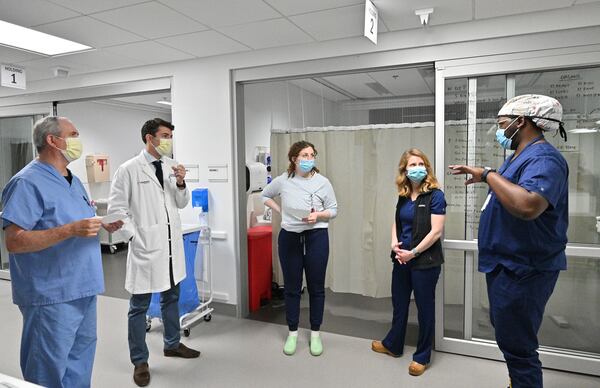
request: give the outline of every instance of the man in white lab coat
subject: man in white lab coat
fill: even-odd
[[[151,293],[160,292],[161,313],[164,327],[164,355],[170,357],[197,358],[200,353],[181,344],[178,302],[179,298],[179,284],[185,277],[185,263],[181,224],[178,209],[184,208],[190,200],[190,195],[185,183],[185,168],[170,158],[172,154],[172,140],[174,125],[157,117],[143,124],[141,132],[145,147],[140,154],[121,165],[116,172],[112,183],[108,209],[108,214],[114,213],[128,215],[123,228],[130,237],[125,289],[132,294],[128,316],[128,336],[131,361],[134,365],[134,381],[139,386],[147,386],[150,380],[148,361],[149,355],[145,340],[146,330],[146,315],[151,299]]]

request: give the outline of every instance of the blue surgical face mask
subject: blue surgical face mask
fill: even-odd
[[[301,172],[302,171],[303,173],[307,173],[309,172],[313,169],[315,164],[315,159],[307,160],[301,159],[303,160],[300,160],[298,165]]]
[[[518,132],[521,129],[519,128],[514,132],[510,138],[507,138],[505,134],[506,130],[508,130],[513,123],[519,118],[517,117],[505,128],[503,129],[498,126],[498,128],[496,132],[496,139],[503,149],[508,150],[513,149],[512,146],[512,140]]]
[[[426,166],[414,166],[416,167],[411,167],[407,169],[407,177],[412,181],[416,183],[420,183],[424,180],[427,175],[427,171],[425,167]]]

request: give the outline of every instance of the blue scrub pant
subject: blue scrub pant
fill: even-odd
[[[290,332],[298,329],[303,275],[303,270],[305,271],[310,305],[310,318],[311,330],[318,331],[322,323],[323,317],[325,294],[324,284],[329,253],[328,229],[322,228],[304,231],[300,233],[289,232],[283,229],[279,232],[278,243],[278,252],[284,279],[284,295],[286,307],[286,318]]]
[[[37,306],[19,306],[23,319],[20,361],[22,373],[25,380],[45,387],[53,388],[90,387],[92,371],[97,341],[96,332],[96,296],[90,296],[67,302]]]
[[[130,353],[130,360],[135,365],[139,365],[148,361],[149,353],[146,343],[146,315],[151,301],[152,293],[145,294],[135,294],[131,296],[128,317],[128,337]],[[160,303],[162,319],[164,330],[163,338],[164,342],[164,349],[174,349],[178,348],[180,340],[180,328],[178,300],[179,300],[179,283],[169,289],[160,293]]]
[[[505,358],[513,388],[539,388],[543,387],[541,363],[537,352],[538,344],[537,334],[541,324],[546,303],[551,295],[559,275],[559,271],[532,271],[525,275],[519,276],[500,265],[491,272],[486,274],[490,311],[491,322],[495,329],[496,341]]]
[[[418,311],[419,334],[416,351],[413,355],[413,360],[424,365],[430,362],[435,330],[435,290],[442,266],[420,270],[412,270],[410,264],[402,265],[395,261],[392,276],[392,285],[391,289],[392,295],[393,312],[392,327],[382,342],[385,347],[394,354],[399,355],[403,353],[410,301],[411,292],[414,291],[415,301]]]

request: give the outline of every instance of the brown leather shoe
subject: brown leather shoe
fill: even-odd
[[[150,380],[150,376],[149,367],[148,363],[144,363],[134,366],[134,371],[133,378],[136,385],[141,387],[146,386],[149,384]]]
[[[164,356],[169,357],[191,358],[195,358],[199,357],[200,353],[199,351],[194,350],[187,347],[181,343],[180,342],[178,348],[172,349],[165,349],[164,352]]]
[[[419,376],[423,374],[427,368],[428,368],[429,364],[425,364],[425,365],[412,361],[410,365],[409,366],[409,374],[413,376]]]
[[[386,354],[388,355],[396,358],[401,357],[401,353],[400,355],[395,354],[390,351],[383,345],[382,341],[372,341],[372,350],[376,352]]]

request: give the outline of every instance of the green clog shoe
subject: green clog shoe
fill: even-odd
[[[323,352],[323,347],[320,335],[315,337],[311,337],[310,344],[310,351],[311,355],[316,356],[320,356]]]
[[[288,335],[283,350],[284,354],[292,356],[295,353],[297,344],[297,340],[298,336],[297,335],[293,336],[292,335]]]

